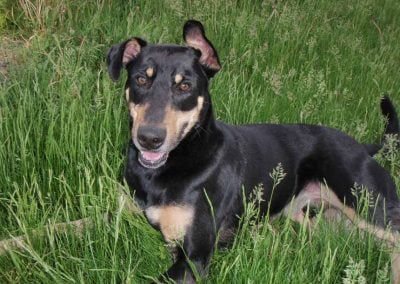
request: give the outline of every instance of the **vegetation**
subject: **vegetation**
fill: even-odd
[[[182,43],[182,24],[191,17],[203,22],[209,38],[218,49],[223,68],[213,80],[211,87],[216,117],[233,124],[262,122],[323,124],[343,130],[363,142],[377,142],[383,133],[384,120],[379,111],[379,97],[387,91],[400,111],[400,47],[400,6],[396,0],[332,1],[250,1],[212,0],[198,1],[92,0],[84,1],[28,0],[10,1],[0,0],[1,53],[0,64],[6,60],[6,72],[0,72],[0,239],[23,234],[32,235],[32,230],[51,224],[89,217],[96,220],[97,225],[78,236],[46,230],[41,238],[31,237],[25,249],[0,257],[0,282],[41,283],[55,282],[116,283],[145,283],[165,270],[172,261],[159,233],[150,227],[142,215],[125,213],[117,203],[117,194],[125,150],[129,136],[127,114],[123,92],[124,78],[115,84],[109,79],[105,64],[105,54],[110,46],[132,36],[140,36],[154,43]],[[255,226],[251,217],[258,211],[250,202],[237,237],[231,249],[218,251],[212,259],[209,276],[203,283],[389,283],[390,266],[387,248],[370,236],[356,230],[332,225],[321,219],[318,226],[311,232],[287,219],[281,218],[271,223],[266,220]],[[386,155],[379,155],[379,160],[391,172],[400,190],[400,152],[393,149]],[[114,212],[109,225],[101,221],[102,212]]]

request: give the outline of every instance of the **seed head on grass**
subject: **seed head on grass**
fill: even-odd
[[[278,163],[278,164],[272,171],[269,175],[272,178],[273,182],[273,189],[275,189],[278,184],[285,178],[286,174],[284,171],[284,169],[281,163]]]
[[[344,284],[365,284],[367,283],[366,279],[363,275],[365,268],[365,262],[364,260],[360,260],[359,262],[354,261],[352,257],[350,257],[349,262],[347,266],[344,271],[345,275],[343,279],[342,279]]]

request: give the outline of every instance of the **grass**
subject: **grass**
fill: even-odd
[[[105,62],[106,51],[111,45],[132,36],[140,36],[154,43],[168,42],[181,43],[181,29],[185,19],[194,18],[204,23],[210,39],[218,49],[223,68],[210,85],[217,118],[234,124],[254,122],[291,123],[297,122],[323,124],[343,130],[363,142],[379,141],[385,123],[379,112],[379,97],[387,91],[400,110],[400,66],[400,7],[396,0],[380,1],[248,1],[179,1],[175,0],[147,1],[100,0],[86,1],[20,0],[14,3],[2,0],[0,12],[2,38],[19,44],[2,44],[0,54],[12,54],[5,76],[0,77],[0,239],[26,233],[49,224],[89,217],[96,219],[97,227],[83,233],[82,239],[67,233],[45,232],[44,238],[32,238],[26,249],[0,257],[0,282],[41,283],[58,282],[113,283],[145,283],[158,275],[172,263],[159,233],[152,229],[141,215],[129,215],[119,209],[115,194],[124,161],[124,151],[129,136],[126,109],[123,94],[123,79],[116,85],[108,78]],[[304,228],[285,219],[256,226],[250,217],[255,209],[250,205],[232,249],[218,251],[213,258],[207,283],[362,283],[388,283],[390,276],[388,250],[371,237],[360,232],[332,226],[321,220],[321,225],[310,235]],[[398,151],[379,159],[391,173],[400,189],[400,156]],[[108,210],[115,213],[109,225],[101,223],[101,213]]]

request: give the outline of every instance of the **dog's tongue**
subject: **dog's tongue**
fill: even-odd
[[[147,151],[142,151],[141,153],[143,158],[148,161],[150,161],[152,162],[160,160],[163,157],[164,153],[159,153]]]

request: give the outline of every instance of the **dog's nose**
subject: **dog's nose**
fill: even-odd
[[[138,132],[137,136],[139,144],[144,148],[148,150],[154,150],[159,148],[164,142],[166,135],[166,130],[163,128],[156,127],[152,126],[140,126],[138,130]]]

